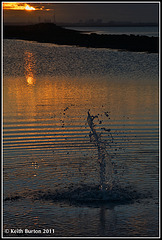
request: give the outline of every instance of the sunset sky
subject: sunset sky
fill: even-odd
[[[52,21],[61,22],[77,22],[81,21],[84,22],[90,20],[90,19],[96,21],[100,19],[104,22],[114,21],[125,22],[123,21],[136,22],[158,22],[159,2],[145,3],[118,3],[114,1],[113,3],[87,3],[83,2],[65,3],[46,2],[7,2],[3,1],[3,15],[4,23],[7,22],[39,22]]]

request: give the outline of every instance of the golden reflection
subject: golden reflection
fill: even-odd
[[[33,77],[29,76],[28,78],[27,76],[27,83],[30,85],[34,85],[35,83],[35,82]]]
[[[33,54],[30,52],[26,51],[25,54],[25,73],[27,84],[31,86],[34,85],[35,85],[36,81],[34,77],[35,67],[35,60]]]
[[[35,169],[39,168],[39,166],[37,162],[32,162],[32,167]]]
[[[75,104],[75,106],[70,108],[69,114],[75,115],[76,105],[77,107],[77,115],[82,114],[82,111],[86,112],[89,108],[93,109],[97,112],[103,104],[105,109],[111,109],[111,115],[114,118],[123,119],[123,116],[134,116],[141,118],[141,114],[148,116],[154,116],[158,111],[158,85],[153,86],[152,84],[144,84],[139,81],[128,81],[116,84],[116,82],[112,80],[108,82],[103,80],[102,84],[96,79],[84,78],[78,79],[70,77],[59,76],[51,77],[48,76],[39,78],[39,84],[37,84],[37,88],[29,87],[35,84],[34,72],[35,62],[32,54],[28,52],[25,59],[26,81],[22,78],[18,77],[12,81],[13,78],[9,77],[5,77],[6,87],[4,87],[4,112],[8,113],[14,111],[16,115],[20,114],[24,118],[29,115],[34,118],[43,117],[52,114],[59,115],[61,110],[65,109],[67,106],[71,106]]]

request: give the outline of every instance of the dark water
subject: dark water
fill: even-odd
[[[44,44],[14,40],[4,40],[3,81],[3,153],[4,203],[3,208],[4,214],[3,221],[4,225],[5,236],[69,236],[107,236],[140,237],[147,236],[154,237],[159,235],[159,196],[158,192],[159,184],[159,90],[158,55],[154,54],[123,52],[100,49],[92,49]],[[18,229],[16,233],[11,232],[11,229]],[[25,229],[31,230],[31,233],[25,233]],[[91,117],[91,121],[88,120],[88,111]]]
[[[131,34],[138,35],[143,36],[141,35],[152,37],[150,36],[158,37],[159,35],[159,31],[158,27],[68,27],[68,29],[72,29],[80,31],[87,32],[87,34],[90,34],[91,32],[99,34],[125,34],[129,35]]]

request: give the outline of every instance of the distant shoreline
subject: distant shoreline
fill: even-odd
[[[138,52],[157,53],[159,52],[159,38],[157,37],[140,36],[138,35],[136,36],[132,34],[130,35],[123,34],[121,35],[109,34],[111,35],[103,34],[99,34],[93,33],[89,34],[85,34],[82,32],[75,30],[67,29],[56,25],[52,23],[41,23],[39,24],[22,26],[21,24],[16,26],[12,25],[5,25],[3,31],[4,39],[17,39],[33,41],[41,42],[46,43],[52,43],[60,45],[67,45],[83,47],[100,48],[118,49],[118,50]]]
[[[79,22],[73,23],[58,22],[56,25],[63,27],[158,27],[159,25],[158,23],[154,22],[138,22],[134,23],[130,22],[111,22],[103,23],[105,22],[100,23],[96,22],[92,23],[84,23]],[[8,25],[12,26],[16,25],[16,26],[34,25],[39,23],[27,22],[5,22],[4,25]]]

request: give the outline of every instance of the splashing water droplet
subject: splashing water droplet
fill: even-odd
[[[87,121],[89,126],[91,130],[90,135],[90,141],[95,143],[94,144],[97,146],[98,154],[98,160],[100,167],[100,188],[102,191],[111,190],[113,186],[112,176],[113,172],[113,166],[110,159],[110,155],[107,153],[105,144],[101,139],[101,135],[96,132],[95,125],[93,121],[95,118],[94,116],[90,115],[89,110],[88,112]],[[108,175],[108,179],[106,184],[106,182],[106,174]],[[108,169],[106,173],[106,165],[107,163],[107,169]]]

